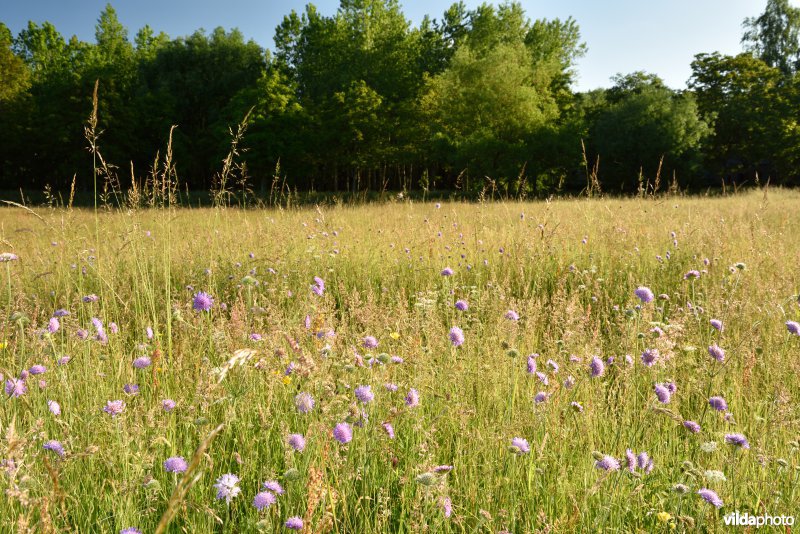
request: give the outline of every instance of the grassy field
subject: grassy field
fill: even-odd
[[[769,190],[722,198],[613,199],[491,204],[407,203],[291,210],[179,209],[108,211],[0,209],[0,250],[19,257],[0,263],[2,319],[0,434],[2,532],[123,532],[290,532],[293,526],[315,533],[432,532],[633,532],[722,531],[728,512],[796,516],[800,511],[800,342],[785,323],[800,320],[800,192]],[[240,479],[235,487],[216,484],[229,472]],[[723,396],[728,409],[716,410],[708,400]],[[628,469],[627,449],[641,457]]]

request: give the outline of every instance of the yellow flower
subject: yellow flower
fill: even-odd
[[[291,382],[291,377],[289,376],[285,376],[283,379],[283,383],[286,385],[290,384]]]
[[[8,344],[7,342],[0,342],[0,350],[2,350],[6,348]]]
[[[395,340],[399,339],[400,335],[398,332],[392,332],[390,335],[391,338]]]
[[[656,517],[660,522],[665,523],[669,521],[673,518],[672,517],[668,512],[663,511],[658,513]]]

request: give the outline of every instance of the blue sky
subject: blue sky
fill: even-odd
[[[741,24],[745,17],[760,15],[767,0],[524,0],[522,4],[531,19],[574,17],[590,50],[578,65],[579,76],[576,89],[583,90],[610,86],[609,78],[615,74],[644,70],[660,75],[673,88],[683,88],[690,75],[690,63],[696,53],[718,51],[732,55],[740,51]],[[307,2],[299,0],[232,0],[222,1],[200,0],[115,0],[112,4],[132,37],[138,29],[146,24],[173,37],[189,34],[199,28],[210,30],[217,26],[228,28],[238,27],[247,38],[251,38],[264,47],[271,47],[275,27],[291,9],[302,11]],[[51,21],[66,38],[74,34],[86,41],[94,41],[94,25],[107,0],[72,1],[68,0],[3,0],[0,18],[15,34],[31,20],[38,22]],[[454,0],[401,1],[404,13],[416,25],[426,13],[437,19]],[[314,3],[322,14],[334,14],[339,0],[319,0]],[[466,0],[468,7],[479,5],[482,1]],[[800,0],[792,0],[793,5],[800,5]]]

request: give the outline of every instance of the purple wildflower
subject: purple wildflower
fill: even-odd
[[[465,300],[457,300],[454,307],[460,311],[467,311],[468,309],[468,302]]]
[[[659,351],[654,348],[648,348],[641,354],[641,359],[644,365],[649,367],[655,364],[659,357]]]
[[[51,413],[56,416],[60,416],[61,414],[61,408],[58,402],[57,402],[53,400],[48,400],[47,402],[48,408]]]
[[[598,377],[603,375],[605,371],[605,365],[601,359],[597,356],[593,356],[590,365],[591,377]]]
[[[38,375],[42,374],[46,372],[46,368],[42,365],[38,364],[36,364],[29,369],[29,373],[32,375]]]
[[[131,395],[137,395],[139,392],[139,386],[135,384],[130,384],[130,383],[124,385],[123,390],[126,394]]]
[[[445,517],[447,518],[451,517],[452,511],[452,502],[450,497],[443,497],[440,501]]]
[[[671,398],[671,394],[668,388],[663,384],[658,383],[654,387],[655,393],[657,397],[660,402],[666,404],[670,402]]]
[[[298,452],[302,452],[306,446],[306,440],[302,434],[290,434],[287,438],[287,442],[292,449]]]
[[[79,339],[84,340],[88,339],[89,333],[87,330],[81,329],[79,328],[76,333],[76,335]]]
[[[274,493],[278,495],[281,495],[285,493],[285,491],[278,481],[272,480],[268,480],[262,484],[263,489]]]
[[[595,467],[607,471],[615,471],[619,470],[620,466],[620,462],[615,458],[609,455],[604,455],[600,460],[595,461]]]
[[[23,379],[8,378],[5,383],[5,392],[7,396],[17,398],[23,396],[27,391],[27,387]]]
[[[723,502],[716,492],[712,490],[705,488],[701,488],[697,493],[700,497],[708,503],[718,508],[723,507]]]
[[[574,411],[579,412],[577,413],[582,413],[584,409],[582,405],[578,402],[573,400],[570,404]]]
[[[334,427],[333,432],[333,437],[339,442],[343,444],[349,443],[352,439],[352,430],[351,426],[347,423],[339,423]]]
[[[69,316],[70,314],[69,310],[63,309],[59,309],[54,312],[53,316],[56,317],[60,317]]]
[[[250,340],[255,341],[260,341],[262,340],[262,336],[260,334],[256,333],[251,333],[249,337]]]
[[[385,383],[384,386],[386,390],[391,392],[395,392],[398,390],[398,386],[396,384],[392,383]]]
[[[151,365],[151,358],[146,356],[142,356],[137,358],[133,362],[133,367],[137,369],[142,369],[146,368]]]
[[[700,272],[696,270],[689,270],[683,277],[684,280],[692,279],[696,279],[700,277]]]
[[[176,457],[171,457],[164,461],[163,465],[166,472],[177,473],[183,473],[188,469],[188,465],[186,461],[183,457],[179,456],[174,456]]]
[[[462,329],[454,325],[450,330],[449,334],[449,338],[453,346],[457,347],[462,345],[465,340],[464,334]]]
[[[798,336],[800,336],[800,323],[793,321],[787,321],[785,324],[789,333]]]
[[[630,449],[626,449],[626,459],[628,469],[632,474],[635,470],[637,465],[637,459],[634,451]]]
[[[409,407],[413,408],[419,406],[420,402],[420,398],[419,394],[417,390],[412,388],[409,391],[405,399],[405,404]]]
[[[512,321],[518,321],[520,317],[519,318],[519,314],[516,311],[512,310],[507,310],[505,314],[504,313],[504,318],[505,318]]]
[[[537,367],[535,356],[538,356],[532,354],[527,357],[527,372],[528,374],[532,374],[536,373]]]
[[[269,507],[277,502],[276,496],[272,493],[268,491],[263,491],[256,494],[253,501],[253,505],[257,510],[261,511]]]
[[[373,336],[367,336],[363,338],[363,346],[368,349],[373,349],[377,348],[378,344],[378,340]]]
[[[363,385],[356,388],[354,393],[356,397],[363,403],[367,403],[371,402],[374,398],[374,394],[371,390],[371,385]]]
[[[535,395],[534,399],[534,403],[539,404],[544,402],[547,400],[548,396],[546,392],[539,392]]]
[[[176,407],[176,403],[174,400],[170,399],[163,399],[161,405],[162,403],[162,409],[166,412],[171,412]]]
[[[535,375],[539,380],[542,384],[547,385],[549,384],[549,380],[546,374],[542,372],[537,371],[536,373],[535,371]]]
[[[637,457],[637,464],[640,469],[645,469],[651,461],[647,453],[645,452],[640,452]]]
[[[109,328],[112,333],[112,334],[116,334],[119,332],[119,328],[117,324],[115,322],[111,322],[109,325]]]
[[[150,340],[152,340],[154,336],[154,333],[152,327],[148,326],[145,331],[146,335],[146,337]]]
[[[701,427],[697,422],[689,420],[687,420],[683,422],[683,426],[691,432],[694,433],[698,433],[701,431]]]
[[[708,347],[708,352],[710,356],[719,362],[723,362],[725,357],[725,351],[715,343]]]
[[[722,332],[724,328],[722,321],[721,321],[717,319],[711,319],[710,322],[711,326],[717,330],[718,331]]]
[[[84,296],[82,299],[84,303],[93,303],[98,301],[99,297],[98,296],[94,294],[89,294],[91,295]]]
[[[516,449],[514,452],[518,454],[528,454],[530,451],[530,447],[528,441],[520,437],[516,437],[511,440],[511,445],[512,449]]]
[[[726,443],[737,446],[741,447],[743,449],[749,449],[750,447],[749,443],[747,439],[743,434],[737,433],[732,433],[730,434],[726,434],[724,438]]]
[[[120,531],[120,534],[142,534],[142,531],[137,528],[133,527],[129,527]]]
[[[295,403],[296,407],[299,412],[304,414],[308,413],[313,410],[315,403],[313,397],[309,394],[305,392],[300,392],[295,398]]]
[[[102,410],[113,417],[115,417],[124,411],[125,407],[125,403],[121,400],[110,401],[110,399]]]
[[[323,296],[325,288],[325,284],[324,280],[319,277],[314,277],[315,284],[311,286],[312,292],[318,296]]]
[[[65,453],[62,443],[56,440],[50,440],[45,442],[43,446],[44,449],[49,450],[55,452],[58,456],[63,457]]]
[[[441,271],[441,275],[444,276],[452,276],[454,273],[453,269],[450,268],[450,267],[446,267]]]
[[[560,367],[559,366],[554,360],[550,359],[548,359],[546,363],[551,369],[554,374],[558,373]]]
[[[208,312],[212,308],[214,301],[210,294],[200,291],[194,295],[193,302],[193,309],[198,312]]]
[[[640,286],[634,292],[635,296],[639,298],[643,303],[648,303],[654,301],[654,294],[648,287]]]
[[[727,401],[726,403],[725,399],[719,396],[713,396],[709,398],[709,405],[713,408],[718,411],[726,411],[728,408]]]
[[[382,422],[382,427],[390,439],[395,439],[395,434],[393,426],[388,422],[384,422],[383,424]]]
[[[57,332],[58,331],[60,327],[60,323],[58,319],[56,317],[52,317],[49,321],[47,329],[49,333],[53,334]]]
[[[237,484],[238,484],[240,480],[238,476],[229,473],[223,475],[217,479],[216,483],[213,487],[218,491],[216,497],[218,500],[225,499],[226,504],[230,504],[231,500],[237,496],[241,491]]]
[[[288,529],[293,530],[302,530],[304,525],[302,518],[298,516],[294,516],[287,519],[284,526]]]

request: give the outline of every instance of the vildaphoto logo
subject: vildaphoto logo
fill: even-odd
[[[756,526],[757,528],[763,526],[793,526],[794,522],[794,516],[772,516],[767,514],[763,515],[752,515],[746,512],[742,513],[736,511],[723,516],[725,526]]]

